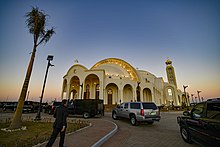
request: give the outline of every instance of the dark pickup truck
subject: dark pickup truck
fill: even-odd
[[[73,100],[70,100],[68,104],[68,114],[77,115],[81,115],[85,118],[93,117],[97,115],[103,116],[104,114],[104,107],[103,100],[95,99],[77,99]]]
[[[214,99],[210,99],[206,101],[197,104],[193,107],[191,111],[185,111],[183,112],[183,116],[179,116],[177,117],[177,121],[180,127],[180,132],[182,137],[185,142],[189,143],[193,143],[193,142],[197,143],[202,146],[206,146],[219,147],[220,143],[220,98],[216,98]]]

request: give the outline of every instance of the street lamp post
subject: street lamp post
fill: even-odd
[[[36,116],[35,120],[41,120],[41,108],[43,96],[46,82],[48,71],[48,70],[50,66],[55,66],[53,65],[49,62],[53,60],[53,56],[52,55],[48,55],[47,60],[48,60],[47,69],[46,67],[46,72],[43,85],[42,92],[40,97],[40,101],[37,115]]]
[[[186,93],[186,87],[187,89],[188,85],[183,85],[185,97],[186,99],[186,106],[188,106],[188,99]]]
[[[194,99],[193,98],[194,94],[191,94],[192,99],[192,103],[194,103]]]
[[[197,90],[199,102],[201,102],[200,95],[198,94],[202,91],[198,90]]]

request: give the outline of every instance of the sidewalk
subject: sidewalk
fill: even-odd
[[[104,143],[107,140],[113,135],[117,132],[117,125],[112,122],[106,120],[98,119],[89,119],[89,121],[91,124],[92,125],[84,129],[66,135],[65,138],[65,146],[70,147],[91,147],[89,146],[97,147]],[[58,147],[59,145],[59,140],[60,138],[58,137],[55,142],[53,146],[54,147]],[[38,145],[35,147],[45,147],[47,142],[42,143],[44,144]]]

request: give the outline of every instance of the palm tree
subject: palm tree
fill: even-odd
[[[47,43],[51,37],[55,32],[53,26],[51,29],[45,30],[46,23],[46,19],[47,15],[42,11],[40,11],[39,12],[38,7],[33,7],[31,12],[26,13],[25,17],[27,18],[26,21],[27,26],[29,30],[29,33],[33,34],[34,42],[32,54],[29,63],[22,89],[20,95],[18,102],[17,108],[13,117],[12,123],[10,125],[9,129],[14,129],[21,128],[22,122],[21,118],[22,116],[22,112],[27,92],[30,79],[32,71],[34,61],[37,47],[41,44],[43,43]]]

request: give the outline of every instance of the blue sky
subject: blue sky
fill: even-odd
[[[109,57],[118,58],[126,61],[136,68],[146,70],[158,77],[163,77],[166,82],[165,62],[168,58],[173,61],[173,65],[176,73],[178,88],[183,90],[182,85],[191,85],[187,90],[190,94],[196,94],[196,90],[201,90],[201,94],[204,98],[213,97],[220,97],[220,27],[220,1],[216,0],[64,0],[60,1],[52,0],[9,0],[0,2],[0,13],[1,17],[0,30],[0,99],[17,99],[20,93],[32,49],[33,42],[33,38],[26,27],[24,15],[31,10],[32,6],[36,6],[43,10],[49,15],[48,20],[47,28],[55,27],[56,33],[46,45],[42,45],[38,48],[30,83],[29,88],[31,99],[37,100],[41,93],[47,62],[46,58],[48,54],[54,55],[54,60],[51,62],[56,65],[50,69],[44,96],[47,99],[59,98],[61,94],[62,82],[62,78],[73,64],[75,59],[78,59],[80,64],[90,68],[99,61]]]

